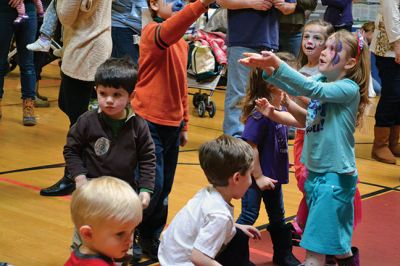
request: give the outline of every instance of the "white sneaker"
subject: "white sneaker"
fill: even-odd
[[[45,40],[45,41],[39,38],[35,41],[36,42],[27,45],[26,47],[28,50],[40,52],[47,52],[50,50],[51,40]]]
[[[56,49],[53,51],[53,55],[59,58],[61,58],[63,53],[62,48],[58,49]]]

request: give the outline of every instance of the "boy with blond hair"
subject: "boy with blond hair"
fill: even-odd
[[[158,255],[160,264],[173,266],[184,265],[255,265],[249,261],[249,248],[248,243],[249,237],[259,239],[261,233],[251,225],[242,225],[234,223],[232,199],[239,199],[245,194],[251,183],[251,173],[253,169],[253,151],[250,145],[244,141],[227,135],[223,135],[202,145],[199,151],[200,164],[211,186],[201,189],[177,214],[163,234]]]
[[[74,225],[82,241],[81,245],[73,251],[65,266],[75,266],[80,265],[91,266],[115,266],[114,258],[123,258],[131,246],[133,233],[136,227],[142,221],[142,205],[137,194],[128,183],[122,180],[108,176],[98,178],[94,179],[79,187],[73,194],[71,204],[71,214]]]

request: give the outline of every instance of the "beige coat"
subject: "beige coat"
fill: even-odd
[[[112,0],[58,0],[56,9],[58,17],[63,27],[63,41],[64,47],[61,70],[65,74],[75,79],[86,81],[94,81],[95,72],[99,65],[109,58],[112,50],[111,27],[111,10]]]

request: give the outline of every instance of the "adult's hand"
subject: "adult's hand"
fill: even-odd
[[[12,7],[15,8],[24,1],[22,0],[9,0],[8,4]]]
[[[400,40],[396,40],[398,41],[395,41],[394,46],[395,58],[395,62],[398,64],[400,64]]]
[[[251,0],[250,5],[253,9],[257,10],[266,11],[272,8],[273,6],[273,0]]]

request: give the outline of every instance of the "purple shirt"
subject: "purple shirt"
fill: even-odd
[[[259,153],[261,167],[263,175],[278,180],[280,184],[287,184],[289,180],[289,162],[288,155],[287,132],[287,126],[275,122],[264,116],[258,112],[253,112],[248,118],[241,137],[246,141],[250,141],[257,145]]]

